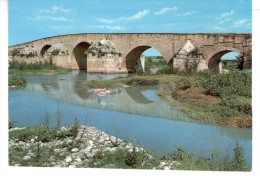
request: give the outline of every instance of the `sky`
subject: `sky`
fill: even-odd
[[[72,0],[8,0],[9,12],[9,36],[9,46],[42,38],[47,37],[67,34],[84,33],[251,33],[252,29],[252,4],[251,0],[157,0]]]

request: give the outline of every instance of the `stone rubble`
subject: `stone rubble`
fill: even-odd
[[[80,125],[78,134],[76,138],[71,137],[67,137],[66,139],[50,141],[51,142],[36,142],[36,139],[32,139],[27,142],[20,141],[16,139],[9,139],[9,153],[11,149],[15,149],[28,151],[26,155],[21,159],[27,162],[36,158],[38,153],[33,153],[33,150],[40,146],[40,148],[47,148],[53,151],[53,155],[49,158],[47,163],[44,164],[44,166],[49,167],[68,167],[77,168],[88,167],[88,164],[99,151],[108,151],[112,152],[118,149],[125,149],[129,151],[133,151],[134,145],[113,136],[109,136],[109,135],[93,127],[81,126]],[[161,161],[159,166],[152,168],[155,169],[161,169],[165,170],[174,169],[173,165],[175,161]],[[68,129],[72,127],[62,127],[61,130],[62,131],[70,130]],[[140,147],[136,147],[136,151],[144,151],[144,149]],[[21,166],[21,163],[13,163],[10,165],[17,166]],[[14,130],[19,130],[18,128]]]

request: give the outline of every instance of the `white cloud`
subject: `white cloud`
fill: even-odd
[[[64,21],[62,22],[69,21],[73,21],[63,17],[61,17],[46,16],[36,16],[36,18],[32,18],[30,19],[43,20],[58,21]]]
[[[219,15],[221,16],[216,17],[216,20],[224,20],[233,16],[234,15],[234,11],[232,9],[231,11],[222,13],[222,14]]]
[[[182,14],[177,14],[176,17],[181,17],[188,16],[198,13],[195,11],[188,11],[190,12],[186,12]]]
[[[160,11],[156,12],[155,11],[155,15],[161,15],[167,13],[169,11],[176,11],[177,9],[177,7],[171,7],[173,8],[166,7],[164,9],[163,7]]]
[[[150,10],[145,9],[143,10],[138,12],[132,16],[128,17],[121,17],[114,19],[108,19],[102,18],[98,18],[97,21],[104,23],[110,24],[113,23],[120,21],[131,21],[138,20],[142,19],[142,18],[150,13]]]
[[[49,10],[43,9],[38,9],[37,8],[38,12],[43,13],[68,13],[72,11],[72,9],[66,9],[60,6],[51,6],[53,7]]]
[[[72,27],[74,26],[60,25],[57,25],[53,26],[47,26],[51,29],[58,30],[56,29],[62,30],[66,30],[74,28]]]
[[[134,15],[130,17],[126,17],[124,18],[123,16],[123,21],[124,19],[129,20],[138,20],[142,18],[151,12],[150,11],[150,10],[145,9],[141,11],[140,11]]]
[[[245,19],[241,19],[241,20],[234,22],[233,27],[240,28],[238,27],[246,26],[250,25],[251,22],[249,20]]]
[[[230,21],[234,18],[227,18],[225,19],[224,19],[218,22],[218,24],[222,24]]]
[[[85,26],[88,28],[97,28],[102,29],[115,30],[120,31],[121,30],[125,30],[125,27],[120,26],[116,26],[102,25],[95,25],[97,26],[94,25],[92,26]]]

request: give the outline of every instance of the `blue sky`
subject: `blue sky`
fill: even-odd
[[[240,33],[251,33],[252,19],[252,4],[251,0],[157,0],[130,0],[128,1],[118,0],[43,0],[9,0],[9,46],[12,45],[45,37],[65,34],[82,33],[147,33],[151,32],[160,33],[227,33],[231,32]]]

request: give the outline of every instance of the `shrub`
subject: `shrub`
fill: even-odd
[[[48,62],[48,61],[43,62],[39,61],[41,62],[32,63],[28,63],[16,61],[11,61],[13,62],[9,62],[9,69],[26,70],[37,70],[50,69],[54,69],[54,70],[58,68],[50,62],[52,61]]]
[[[9,129],[13,128],[15,123],[13,121],[9,120],[8,123]]]
[[[156,163],[155,159],[150,159],[150,161],[149,162],[148,155],[143,151],[137,151],[137,147],[134,147],[131,152],[125,149],[117,149],[116,151],[112,152],[107,152],[109,151],[103,152],[97,152],[97,154],[92,158],[95,158],[91,161],[90,166],[91,167],[113,168],[126,168],[124,169],[131,168],[136,168],[134,169],[141,168],[147,168],[151,169],[154,165],[151,163]]]
[[[248,97],[251,97],[252,79],[251,73],[239,72],[232,72],[228,74],[206,74],[205,79],[202,83],[203,86],[206,94],[216,96],[222,96],[236,95]]]
[[[60,52],[60,50],[58,49],[54,49],[51,53],[51,55],[55,56],[59,54]]]
[[[244,171],[248,170],[248,167],[245,160],[244,156],[244,152],[242,147],[240,147],[238,143],[236,143],[236,147],[234,149],[234,154],[233,163],[232,167],[233,165],[233,170],[240,171]]]
[[[183,78],[181,79],[176,82],[178,89],[182,90],[186,90],[190,88],[191,88],[191,81],[189,79]]]
[[[170,65],[164,65],[159,69],[158,74],[172,74],[173,72],[173,67]]]
[[[12,75],[13,76],[9,76],[8,79],[8,86],[25,86],[27,82],[27,80],[26,79],[21,77],[17,77]]]
[[[242,97],[234,96],[235,95],[231,95],[229,96],[223,97],[222,96],[220,105],[228,107],[236,110],[243,113],[247,114],[252,115],[252,108],[251,99],[249,99],[249,100]]]

